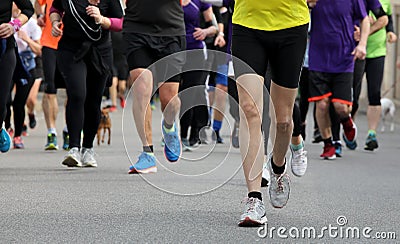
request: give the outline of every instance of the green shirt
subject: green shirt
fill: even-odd
[[[379,57],[386,56],[386,30],[387,29],[383,28],[368,37],[367,46],[367,53],[366,57],[369,58],[375,58]],[[386,13],[387,15],[391,15],[392,13],[390,2],[390,0],[380,0],[382,7]],[[374,15],[370,11],[369,15],[373,17],[375,19]]]

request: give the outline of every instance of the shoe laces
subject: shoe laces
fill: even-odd
[[[284,191],[282,180],[283,180],[284,174],[281,174],[281,175],[277,177],[277,184],[278,186],[276,192],[279,193],[283,193]]]
[[[255,211],[255,207],[257,200],[257,199],[252,197],[252,198],[247,197],[242,200],[242,203],[245,203],[247,208],[246,212],[251,212]]]
[[[294,158],[297,159],[301,159],[307,155],[307,151],[303,150],[297,150],[299,151],[294,151]],[[297,161],[292,161],[296,164]]]

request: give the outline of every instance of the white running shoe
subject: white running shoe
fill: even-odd
[[[245,209],[243,214],[241,215],[240,220],[238,224],[241,227],[247,227],[258,226],[266,223],[267,221],[266,213],[264,203],[260,200],[257,198],[246,198],[245,201]]]
[[[268,162],[264,162],[263,167],[262,174],[262,178],[261,187],[267,187],[269,182],[270,182],[270,175],[268,167]]]
[[[97,162],[94,157],[94,152],[93,148],[82,148],[82,163],[83,167],[97,167]]]
[[[300,177],[304,175],[306,171],[307,167],[307,151],[304,150],[304,147],[300,149],[295,151],[290,147],[292,153],[291,162],[291,168],[292,172],[295,176]]]
[[[82,167],[81,156],[80,152],[78,147],[72,147],[67,153],[63,160],[62,164],[67,166],[70,167]]]
[[[290,179],[286,172],[287,168],[287,162],[285,166],[285,171],[281,174],[275,174],[273,171],[271,163],[272,163],[272,154],[270,154],[268,165],[270,176],[269,193],[271,205],[276,208],[283,208],[287,203],[289,198],[290,190]]]

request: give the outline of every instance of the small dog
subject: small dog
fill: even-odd
[[[392,100],[391,100],[387,98],[382,98],[381,101],[381,106],[382,110],[381,113],[382,121],[382,125],[381,132],[384,132],[385,130],[385,125],[386,117],[389,116],[390,118],[390,131],[393,132],[394,130],[394,119],[395,109],[396,111],[395,105]]]
[[[110,145],[111,141],[111,126],[112,126],[108,108],[103,108],[101,111],[101,118],[99,126],[97,132],[97,141],[99,146],[100,144],[100,139],[103,144],[105,140],[105,135],[108,130],[108,145]],[[103,129],[103,133],[102,135],[102,131]]]

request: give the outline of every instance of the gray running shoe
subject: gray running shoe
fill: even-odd
[[[93,148],[82,148],[81,152],[82,162],[83,167],[97,167],[97,162],[94,157],[94,153],[95,155]]]
[[[82,167],[81,159],[81,155],[79,151],[79,148],[75,147],[74,147],[70,149],[64,158],[62,164],[67,166],[70,167]]]
[[[288,175],[286,174],[287,164],[287,162],[285,166],[285,170],[283,174],[275,174],[273,171],[271,163],[272,163],[272,155],[271,153],[269,158],[268,165],[268,166],[270,174],[270,178],[269,193],[271,205],[276,208],[283,208],[287,203],[289,198],[290,190],[290,179]]]
[[[245,209],[243,214],[242,214],[240,218],[240,222],[237,224],[241,227],[248,227],[259,226],[266,223],[267,221],[266,213],[264,203],[260,200],[257,198],[246,198],[245,201]]]

